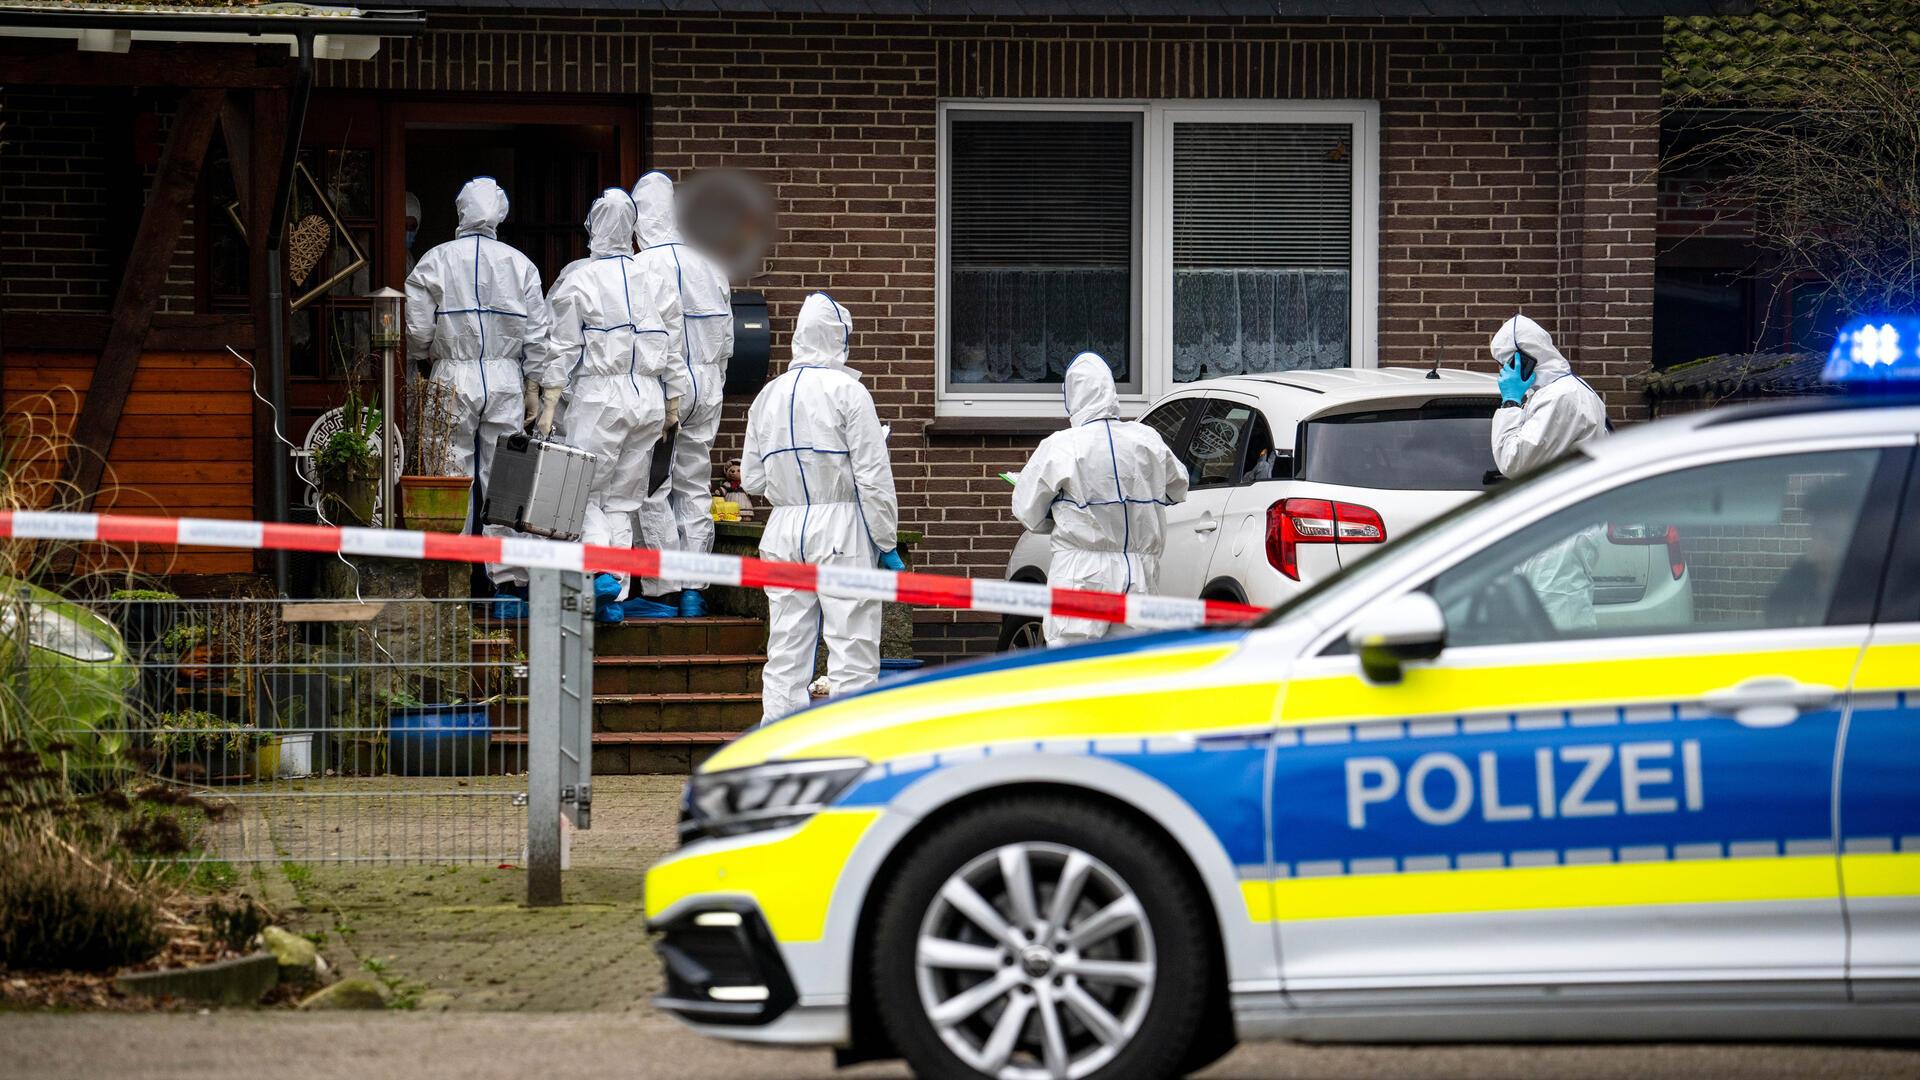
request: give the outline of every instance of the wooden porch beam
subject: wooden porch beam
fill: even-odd
[[[245,106],[252,95],[228,94],[220,112],[220,127],[230,166],[237,199],[241,208],[242,218],[252,228],[250,195],[252,178],[250,160],[251,134],[249,110]]]
[[[113,322],[74,430],[65,474],[84,510],[92,506],[159,299],[159,293],[180,234],[225,95],[222,90],[189,90],[179,107],[132,245],[112,310]]]

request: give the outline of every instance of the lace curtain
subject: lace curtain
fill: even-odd
[[[1094,351],[1106,358],[1120,381],[1130,378],[1131,283],[1126,269],[954,270],[951,280],[951,380],[955,384],[1059,383],[1070,360],[1081,351]],[[1229,375],[1346,366],[1349,362],[1349,275],[1343,271],[1242,269],[1181,270],[1174,273],[1174,378],[1178,382]]]
[[[1231,375],[1346,366],[1349,362],[1349,273],[1339,271],[1249,269],[1178,269],[1174,276],[1174,378],[1178,382]]]
[[[1068,364],[1081,351],[1093,351],[1107,359],[1118,380],[1126,381],[1130,370],[1129,340],[1132,320],[1130,274],[1127,269],[1044,269],[956,270],[951,273],[951,380],[954,384],[1059,383]]]

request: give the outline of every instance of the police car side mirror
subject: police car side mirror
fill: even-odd
[[[1359,658],[1363,673],[1370,682],[1393,685],[1401,681],[1404,664],[1409,661],[1434,659],[1443,651],[1446,639],[1445,617],[1438,603],[1428,593],[1414,591],[1377,605],[1362,613],[1347,635],[1348,646]]]

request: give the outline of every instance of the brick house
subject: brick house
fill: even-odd
[[[1615,0],[1596,18],[1582,4],[1308,3],[1280,19],[1233,0],[1156,0],[1152,4],[723,0],[704,12],[428,2],[424,33],[385,40],[371,59],[316,59],[299,158],[367,255],[368,265],[292,315],[285,354],[285,426],[293,439],[342,393],[337,364],[367,317],[357,295],[401,281],[408,258],[401,222],[409,189],[425,204],[416,251],[451,234],[451,194],[473,173],[500,176],[516,200],[506,237],[551,274],[585,249],[578,223],[596,191],[654,167],[678,176],[722,164],[758,174],[778,199],[778,239],[751,287],[769,298],[776,370],[791,320],[807,291],[828,290],[856,316],[855,358],[889,423],[905,524],[925,531],[918,565],[939,572],[997,577],[1016,534],[998,471],[1017,467],[1059,417],[1056,380],[1073,353],[1094,346],[1118,364],[1130,409],[1196,376],[1300,366],[1484,365],[1491,328],[1518,309],[1543,322],[1622,421],[1645,412],[1627,380],[1650,362],[1663,17],[1723,9],[1708,0]],[[28,392],[85,384],[108,333],[117,273],[162,141],[182,106],[178,85],[66,86],[46,63],[69,43],[0,39],[0,77],[37,62],[38,84],[9,77],[0,183],[6,396],[11,410]],[[277,512],[265,478],[272,431],[240,355],[265,355],[255,250],[232,222],[230,171],[208,166],[181,220],[110,459],[130,493],[107,505],[240,518]],[[931,658],[991,647],[998,620],[923,611],[917,644]],[[204,574],[253,572],[249,554],[207,552],[167,568]],[[731,403],[720,454],[736,450],[746,400]],[[132,56],[188,47],[134,42]],[[213,137],[209,162],[233,149]]]

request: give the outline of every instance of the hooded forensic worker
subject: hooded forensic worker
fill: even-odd
[[[644,293],[630,275],[634,202],[624,188],[608,188],[592,203],[586,223],[590,257],[561,275],[549,299],[554,320],[547,344],[550,365],[570,374],[566,395],[565,434],[570,443],[596,456],[582,536],[585,542],[616,547],[632,547],[635,515],[641,507],[654,446],[665,430],[666,410],[661,381],[671,360],[659,311],[669,297]],[[626,575],[599,574],[596,578],[596,615],[601,621],[620,622],[630,585]],[[534,426],[543,436],[552,432],[555,407],[547,400]]]
[[[742,489],[772,504],[759,550],[764,559],[849,567],[905,569],[896,550],[898,505],[884,434],[870,394],[849,366],[851,317],[825,293],[814,293],[805,300],[792,334],[792,357],[785,372],[762,389],[750,409],[742,459]],[[881,601],[822,596],[812,592],[769,587],[769,654],[763,674],[763,724],[806,707],[819,638],[828,644],[828,683],[835,696],[867,688],[877,680],[882,619]]]
[[[482,176],[466,182],[455,199],[458,221],[455,239],[436,246],[421,257],[405,281],[408,356],[416,365],[431,365],[430,378],[448,389],[452,467],[457,475],[478,476],[484,486],[499,437],[521,429],[531,419],[524,386],[557,396],[566,374],[553,363],[553,352],[545,347],[550,317],[537,268],[522,253],[497,239],[497,229],[508,213],[508,197],[493,178]],[[489,564],[489,573],[497,583],[512,580],[512,570]]]
[[[1096,353],[1082,352],[1068,365],[1063,382],[1063,398],[1072,426],[1045,438],[1021,472],[1013,494],[1013,513],[1029,531],[1051,535],[1050,585],[1125,593],[1151,593],[1156,587],[1165,531],[1165,508],[1186,498],[1188,473],[1152,427],[1120,419],[1117,392],[1109,364]],[[1042,625],[1049,646],[1103,638],[1115,624],[1097,620],[1047,616]]]
[[[1502,403],[1492,421],[1491,444],[1495,465],[1511,478],[1538,469],[1584,443],[1608,432],[1605,406],[1598,393],[1577,376],[1543,327],[1523,315],[1503,323],[1489,345],[1498,365]],[[1592,601],[1592,571],[1599,553],[1598,529],[1587,529],[1531,557],[1522,570],[1558,631],[1594,630],[1596,623]]]
[[[720,424],[723,389],[735,340],[728,276],[717,264],[683,242],[676,226],[673,182],[664,173],[652,172],[639,179],[632,194],[636,207],[635,239],[639,249],[632,272],[650,291],[670,290],[674,303],[662,312],[673,369],[667,377],[671,458],[667,481],[649,495],[639,518],[646,547],[704,553],[712,550],[714,535],[711,502],[713,445]],[[702,582],[667,580],[660,583],[662,590],[679,592],[677,604],[681,616],[705,614]]]

